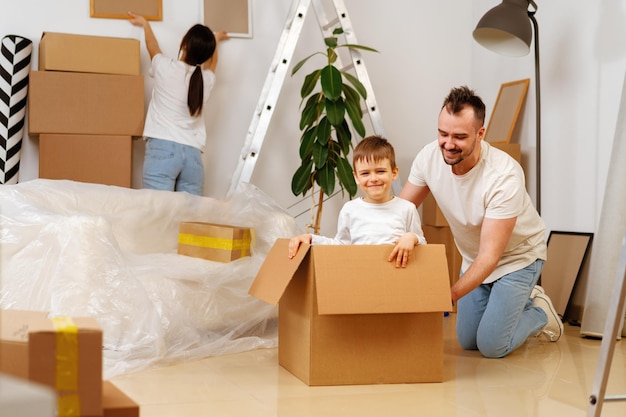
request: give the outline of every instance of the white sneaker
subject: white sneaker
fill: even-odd
[[[545,291],[541,286],[537,285],[536,284],[531,292],[530,298],[533,299],[539,294],[545,294]]]
[[[548,320],[546,325],[537,335],[543,334],[552,342],[557,342],[563,333],[564,329],[562,321],[555,309],[549,297],[544,293],[537,293],[533,299],[533,306],[541,308],[546,313]]]

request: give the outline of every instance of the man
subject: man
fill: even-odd
[[[557,341],[563,332],[563,325],[550,300],[541,287],[536,285],[546,258],[545,226],[526,192],[524,175],[521,167],[513,158],[483,141],[484,132],[485,104],[466,86],[452,89],[444,101],[438,120],[438,140],[426,145],[416,156],[407,182],[399,195],[419,206],[430,190],[448,222],[463,260],[461,277],[451,288],[452,301],[457,303],[457,338],[464,349],[479,350],[483,356],[491,358],[504,357],[524,343],[528,337],[543,334],[551,341]]]

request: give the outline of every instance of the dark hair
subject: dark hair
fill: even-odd
[[[212,31],[206,26],[200,24],[196,24],[190,28],[181,40],[180,51],[184,51],[184,63],[195,67],[191,76],[188,89],[188,94],[187,103],[191,116],[197,116],[201,114],[204,98],[204,81],[202,75],[202,64],[213,56],[216,46],[216,40]]]
[[[373,135],[362,139],[353,150],[353,165],[359,161],[366,161],[377,162],[385,159],[389,159],[392,170],[396,168],[395,153],[393,146],[384,138],[377,135]]]
[[[462,87],[453,88],[445,99],[442,108],[444,108],[451,114],[456,114],[463,110],[466,106],[470,106],[474,112],[475,119],[479,122],[479,126],[483,126],[484,122],[486,109],[485,105],[480,97],[476,95],[474,91],[465,86],[460,86]]]

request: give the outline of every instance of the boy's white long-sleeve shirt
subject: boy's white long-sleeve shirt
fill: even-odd
[[[312,235],[312,244],[342,245],[353,244],[395,244],[398,239],[409,231],[417,235],[419,244],[426,244],[422,229],[420,217],[414,204],[395,196],[393,199],[385,203],[369,203],[360,198],[349,201],[343,206],[338,218],[337,235],[333,238],[317,235]]]

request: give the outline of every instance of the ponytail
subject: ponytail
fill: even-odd
[[[201,65],[196,65],[194,70],[190,78],[187,101],[188,108],[191,116],[196,117],[200,115],[202,111],[204,95],[204,82],[202,74],[202,70]]]

